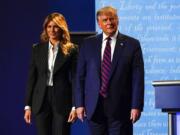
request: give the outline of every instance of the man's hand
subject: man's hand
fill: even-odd
[[[141,111],[138,109],[131,109],[131,114],[130,119],[132,122],[133,123],[134,123],[139,119],[141,115]]]
[[[31,124],[31,109],[27,109],[26,111],[25,109],[24,119],[27,124]]]
[[[85,112],[85,108],[83,107],[79,107],[77,108],[76,109],[77,117],[83,122],[84,117],[86,116]]]

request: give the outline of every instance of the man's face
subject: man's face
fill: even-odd
[[[99,26],[102,30],[107,36],[113,36],[115,33],[118,27],[118,20],[117,16],[110,14],[103,14],[99,16],[98,19],[98,24]]]

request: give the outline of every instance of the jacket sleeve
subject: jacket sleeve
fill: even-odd
[[[84,43],[80,46],[79,53],[77,63],[76,77],[75,92],[75,105],[76,109],[78,107],[84,107],[84,87],[85,79],[86,71],[86,67],[85,54],[84,56],[85,50],[85,43],[83,42]]]
[[[72,87],[72,106],[75,106],[75,97],[74,99],[75,92],[74,94],[75,90],[75,84],[76,70],[77,64],[78,50],[78,45],[73,45],[75,46],[72,51],[71,67],[71,73]]]
[[[139,41],[137,41],[135,45],[136,47],[134,51],[132,67],[132,109],[138,109],[142,111],[143,110],[144,102],[144,65],[142,53]]]
[[[29,71],[28,77],[27,88],[25,100],[25,105],[32,106],[32,99],[34,87],[36,83],[37,77],[37,70],[35,64],[35,57],[36,45],[33,45],[32,47],[31,62],[30,60]]]

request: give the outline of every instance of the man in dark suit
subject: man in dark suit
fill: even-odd
[[[27,85],[26,103],[25,110],[24,118],[26,123],[29,124],[31,123],[31,112],[33,112],[35,119],[38,135],[70,135],[70,123],[67,122],[73,122],[76,118],[75,109],[72,109],[72,91],[74,79],[76,68],[77,52],[77,48],[71,42],[69,33],[65,19],[62,14],[56,13],[52,13],[46,17],[43,27],[44,27],[43,31],[41,35],[41,42],[32,48],[32,58],[30,66],[29,77]]]
[[[77,72],[75,96],[76,111],[79,119],[83,121],[84,117],[87,116],[88,122],[90,129],[92,135],[132,135],[133,131],[132,130],[133,125],[140,117],[141,113],[143,109],[144,95],[144,65],[143,60],[142,53],[139,41],[131,37],[121,34],[118,30],[118,18],[116,9],[112,7],[104,7],[97,12],[97,21],[100,28],[102,29],[103,33],[95,36],[90,37],[85,39],[81,47],[78,61]]]

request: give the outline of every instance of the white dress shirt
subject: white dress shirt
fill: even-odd
[[[53,75],[55,60],[58,52],[59,44],[59,43],[53,46],[49,40],[48,58],[48,73],[47,86],[53,86]]]
[[[111,39],[110,43],[111,49],[111,62],[113,60],[113,56],[115,48],[116,41],[117,39],[118,31],[118,29],[114,35],[110,37]],[[108,36],[104,33],[103,34],[103,38],[101,52],[101,60],[103,60],[103,56],[106,45],[107,39]]]

